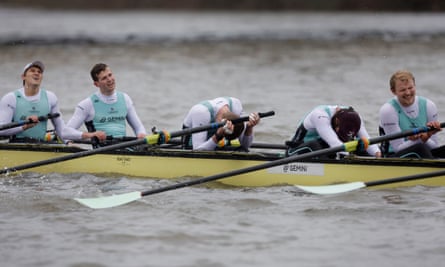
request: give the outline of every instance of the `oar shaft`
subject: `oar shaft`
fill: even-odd
[[[393,178],[385,179],[374,181],[365,182],[364,184],[368,187],[395,183],[401,182],[405,182],[413,180],[417,180],[426,178],[430,178],[434,177],[443,176],[445,175],[445,170],[442,170],[438,171],[419,174],[417,174],[405,176]]]
[[[13,122],[0,126],[0,131],[25,125],[26,124],[35,123],[31,120],[25,120],[23,121]],[[55,118],[61,115],[59,113],[55,113],[53,114],[49,114],[45,116],[39,116],[38,119],[40,122],[45,121],[48,119]]]
[[[238,169],[210,176],[204,178],[196,179],[179,183],[164,187],[146,191],[141,192],[141,196],[145,196],[176,189],[191,186],[205,183],[229,177],[260,170],[269,168],[301,160],[308,158],[339,152],[344,150],[343,147],[335,147],[326,149],[314,151],[306,154],[294,155],[289,157],[276,160],[257,165],[252,166],[240,169]]]
[[[384,135],[370,139],[369,140],[369,144],[374,144],[396,139],[401,138],[412,135],[424,132],[426,132],[434,130],[434,128],[430,127],[418,127],[420,128],[415,128],[406,130],[401,132],[392,134]],[[440,127],[443,128],[445,127],[445,122],[444,122],[440,124]]]

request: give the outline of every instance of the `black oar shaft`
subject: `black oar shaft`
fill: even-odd
[[[204,178],[187,181],[160,188],[141,192],[141,196],[145,196],[176,189],[196,185],[206,183],[211,181],[215,181],[220,179],[243,174],[259,170],[277,166],[282,165],[304,159],[312,157],[316,157],[321,155],[339,152],[344,150],[342,148],[336,147],[335,148],[320,150],[305,154],[297,155],[272,161],[262,164],[252,166],[241,169],[234,170],[210,176]]]
[[[430,127],[418,127],[420,128],[415,128],[406,130],[401,132],[392,134],[384,135],[370,139],[369,142],[371,144],[381,143],[382,142],[396,139],[401,138],[408,136],[413,135],[424,132],[435,130],[434,128]],[[443,128],[445,127],[445,122],[444,122],[440,124],[440,127]]]
[[[25,125],[26,124],[35,123],[31,120],[25,120],[23,121],[13,122],[0,126],[0,131]],[[40,121],[45,121],[48,119],[56,118],[57,117],[61,115],[59,113],[55,113],[53,114],[49,114],[45,116],[39,116],[38,119]]]
[[[441,170],[439,171],[431,172],[419,174],[410,175],[406,176],[385,179],[374,181],[365,182],[364,184],[368,187],[395,183],[411,181],[412,180],[416,180],[441,176],[445,175],[445,170]]]

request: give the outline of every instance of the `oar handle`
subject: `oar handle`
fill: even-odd
[[[40,121],[45,121],[49,119],[53,119],[58,117],[61,115],[58,113],[50,113],[45,116],[39,116],[38,119]]]
[[[437,128],[424,126],[425,127],[420,127],[406,130],[401,132],[392,134],[384,135],[370,139],[369,140],[369,144],[373,144],[380,143],[386,141],[397,139],[420,133],[428,132],[436,129]],[[445,122],[442,122],[440,125],[441,129],[445,127]]]
[[[271,116],[275,115],[275,112],[273,111],[269,111],[267,112],[263,112],[265,113],[259,112],[258,114],[260,118]],[[247,121],[249,120],[249,116],[244,116],[246,117],[242,117],[232,120],[232,123],[235,124],[241,122]]]
[[[180,131],[176,132],[172,132],[170,135],[171,138],[176,137],[193,134],[193,133],[215,129],[225,126],[225,122],[221,122],[215,123],[217,122],[206,125],[200,126],[193,128],[186,128]],[[232,123],[235,124],[241,122],[247,121],[249,120],[249,116],[245,116],[232,120]],[[274,111],[271,111],[263,113],[258,113],[260,117],[265,117],[274,115],[275,113]]]
[[[0,126],[0,130],[3,130],[17,127],[22,126],[26,124],[35,123],[31,120],[26,120],[22,121],[14,122],[6,124]],[[39,116],[38,119],[40,122],[59,117],[61,115],[58,113],[51,113],[44,116]]]

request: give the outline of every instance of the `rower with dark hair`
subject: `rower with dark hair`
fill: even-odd
[[[91,77],[94,85],[98,90],[90,96],[81,101],[76,107],[73,115],[63,130],[63,137],[68,140],[97,139],[100,143],[104,143],[109,136],[121,138],[126,136],[127,123],[131,126],[137,138],[143,138],[147,135],[146,130],[141,121],[137,113],[132,100],[129,95],[116,89],[116,82],[115,77],[110,67],[102,62],[94,65],[90,72]],[[84,123],[88,131],[84,131],[80,128]]]
[[[369,136],[365,128],[363,121],[358,114],[352,107],[329,105],[323,105],[315,108],[304,118],[300,122],[295,134],[291,140],[286,142],[287,147],[287,155],[301,154],[313,151],[341,145],[346,142],[354,140],[356,138],[362,138],[367,140]],[[370,145],[365,152],[369,155],[377,157],[381,157],[381,152],[378,145]],[[336,155],[328,155],[331,157]]]
[[[0,131],[0,136],[9,136],[11,142],[51,142],[60,137],[65,124],[61,116],[51,118],[51,122],[55,129],[56,139],[47,131],[49,126],[48,121],[39,121],[39,117],[50,114],[60,114],[60,110],[57,97],[54,92],[46,90],[41,87],[45,65],[40,61],[35,61],[26,64],[21,73],[22,87],[14,91],[9,92],[0,99],[0,126],[12,122],[26,121],[31,122],[13,128]],[[58,142],[63,140],[56,140]]]

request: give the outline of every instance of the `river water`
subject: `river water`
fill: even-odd
[[[276,116],[263,119],[256,129],[256,142],[282,143],[291,137],[297,122],[307,111],[320,104],[345,104],[354,106],[362,115],[371,136],[377,136],[378,109],[391,95],[387,85],[390,74],[399,69],[409,69],[415,74],[418,94],[433,99],[443,114],[444,98],[445,14],[339,13],[278,13],[108,12],[70,12],[0,8],[0,78],[2,95],[21,86],[20,74],[26,63],[38,59],[46,63],[43,87],[57,93],[64,119],[68,121],[76,104],[95,90],[88,72],[96,62],[104,62],[110,65],[117,79],[118,88],[132,96],[144,126],[173,131],[180,129],[183,116],[193,104],[202,100],[227,95],[239,97],[243,101],[245,112],[275,110]],[[445,188],[416,187],[387,190],[362,190],[334,196],[307,195],[289,186],[262,188],[218,188],[206,186],[191,187],[149,196],[128,205],[106,210],[91,210],[73,201],[72,197],[129,192],[165,186],[174,181],[122,177],[100,177],[82,173],[70,175],[22,173],[0,178],[0,256],[3,266],[178,266],[413,266],[437,266],[445,262]]]

